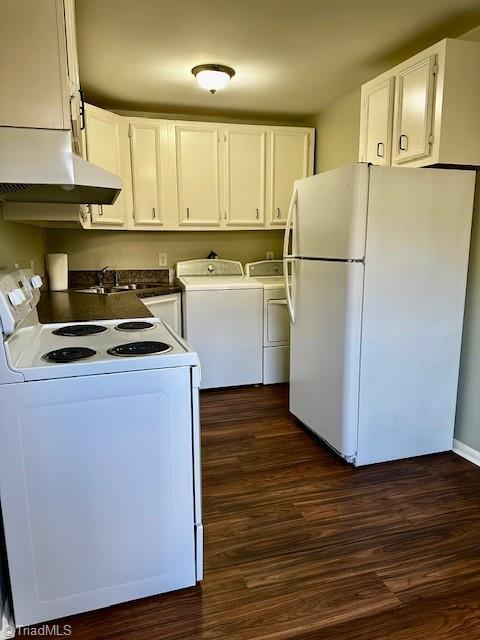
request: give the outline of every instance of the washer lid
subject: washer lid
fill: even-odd
[[[247,289],[260,289],[263,287],[262,283],[255,279],[242,276],[189,276],[185,277],[181,277],[180,280],[186,291],[193,290],[224,290]]]
[[[262,284],[265,289],[273,289],[285,288],[285,281],[283,276],[279,276],[257,277],[255,275],[254,279],[258,282]]]

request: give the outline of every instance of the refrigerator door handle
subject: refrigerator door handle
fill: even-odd
[[[285,283],[286,303],[290,319],[291,324],[294,325],[295,315],[295,311],[292,298],[291,287],[293,288],[294,284],[294,276],[295,270],[293,267],[291,271],[290,283],[289,281],[288,266],[290,262],[293,265],[295,259],[291,257],[284,257],[283,262],[284,279]]]
[[[283,255],[285,258],[289,258],[294,257],[295,250],[293,238],[292,239],[292,250],[293,254],[289,254],[289,246],[290,234],[293,229],[293,218],[294,212],[297,202],[298,193],[296,189],[294,189],[290,203],[285,229],[284,242]]]

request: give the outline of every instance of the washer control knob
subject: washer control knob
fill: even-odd
[[[31,279],[31,284],[34,289],[40,289],[43,283],[41,276],[37,275],[33,275]]]
[[[208,265],[207,269],[209,273],[213,273],[215,271],[214,266],[210,264],[211,265]]]
[[[20,288],[15,288],[17,289],[14,289],[8,293],[8,297],[11,304],[15,307],[21,305],[26,299],[24,294]]]

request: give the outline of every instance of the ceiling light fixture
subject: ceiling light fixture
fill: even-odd
[[[196,78],[200,86],[213,94],[218,90],[223,89],[235,74],[234,68],[217,64],[203,64],[194,67],[191,72]]]

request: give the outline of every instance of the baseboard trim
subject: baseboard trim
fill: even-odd
[[[478,466],[480,466],[480,452],[465,444],[458,440],[454,439],[453,444],[453,452],[469,461]]]

